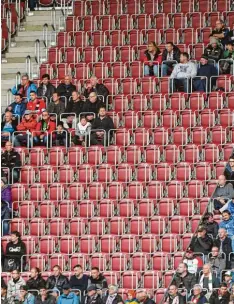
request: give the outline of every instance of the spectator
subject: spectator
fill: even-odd
[[[9,204],[6,202],[7,201],[1,200],[1,217],[2,231],[2,235],[8,235],[9,233],[9,222],[11,217],[11,213],[9,208]]]
[[[45,281],[41,276],[40,269],[38,267],[34,267],[31,269],[31,273],[29,281],[28,279],[26,286],[27,285],[30,290],[38,290],[38,292],[40,288],[45,286],[46,282]],[[34,295],[36,296],[37,295],[37,291]]]
[[[33,132],[35,132],[37,124],[37,122],[35,118],[33,116],[31,111],[27,110],[26,110],[23,118],[21,123],[17,126],[17,130],[18,132],[16,136],[14,136],[13,145],[16,147],[23,146],[26,142],[26,146],[30,148],[31,148],[32,144],[32,140]],[[24,133],[20,133],[21,130]]]
[[[178,292],[178,290],[177,286],[173,285],[171,285],[168,290],[168,294],[166,295],[166,299],[164,303],[165,304],[172,304],[176,303],[177,304],[184,304],[186,303],[183,296]]]
[[[64,123],[60,122],[57,127],[55,134],[55,145],[58,146],[63,146],[68,147],[69,143],[68,132],[63,128],[63,124]]]
[[[174,60],[175,62],[176,60],[178,64],[180,61],[180,55],[181,53],[179,48],[171,42],[167,42],[166,47],[163,52],[162,55],[162,62],[163,60],[162,67],[162,76],[164,77],[170,74],[172,74],[171,73],[175,64]],[[167,62],[164,62],[165,61]]]
[[[203,272],[200,276],[199,283],[203,289],[207,289],[208,293],[211,293],[213,289],[214,288],[218,288],[219,286],[219,282],[215,275],[213,273],[212,275],[211,265],[207,264],[204,264],[203,267]]]
[[[21,276],[19,270],[15,269],[16,270],[13,270],[11,274],[12,278],[12,279],[9,280],[7,287],[7,299],[10,301],[14,302],[14,300],[19,300],[20,294],[20,287],[26,284],[25,283],[24,279]]]
[[[21,165],[21,161],[19,153],[13,149],[12,144],[10,141],[7,141],[5,147],[6,149],[4,153],[2,153],[1,157],[1,161],[2,167],[9,168],[10,177],[10,181],[12,181],[12,177],[14,183],[18,181],[19,177],[19,173]],[[14,168],[18,168],[19,169],[14,169]]]
[[[71,98],[67,105],[65,112],[68,113],[75,113],[77,118],[80,114],[81,113],[84,106],[84,102],[81,98],[78,92],[77,91],[73,91],[71,97]]]
[[[234,221],[229,210],[226,210],[222,212],[222,217],[223,221],[220,222],[219,227],[222,228],[226,229],[227,233],[228,233],[228,237],[230,237],[232,239],[234,235]]]
[[[197,71],[197,76],[193,81],[193,86],[195,90],[196,91],[200,91],[205,92],[210,91],[210,80],[212,76],[217,76],[217,70],[214,66],[213,64],[208,64],[208,57],[204,55],[203,54],[200,60],[200,66]],[[216,79],[217,78],[213,77],[211,83],[211,88],[215,85],[216,81]]]
[[[219,224],[215,221],[214,220],[213,213],[207,212],[204,216],[203,220],[203,224],[206,228],[207,232],[208,235],[212,235],[214,239],[215,238],[216,238],[218,234]]]
[[[42,118],[40,122],[37,123],[35,135],[33,138],[35,144],[39,144],[40,142],[46,146],[47,144],[49,147],[50,143],[50,137],[52,136],[52,132],[56,130],[56,124],[50,117],[48,111],[44,111],[42,114]]]
[[[77,296],[74,292],[71,292],[70,285],[68,284],[64,284],[63,287],[63,291],[62,295],[60,295],[57,301],[57,304],[78,304],[79,302],[79,300]]]
[[[220,175],[218,179],[218,184],[216,189],[212,196],[212,197],[214,200],[214,206],[215,210],[219,210],[221,208],[231,199],[234,194],[233,186],[232,184],[227,182],[226,178],[224,175]]]
[[[224,253],[226,258],[226,269],[230,268],[229,265],[230,267],[229,259],[229,255],[232,251],[232,241],[227,235],[227,231],[225,228],[221,228],[219,229],[218,238],[214,241],[214,245],[218,247],[220,252],[220,253]]]
[[[193,62],[189,61],[189,57],[188,53],[184,52],[180,54],[180,63],[176,64],[170,77],[170,92],[173,92],[181,90],[181,86],[183,86],[183,91],[187,93],[190,91],[189,84],[191,78],[196,76],[197,73],[195,64]]]
[[[212,247],[213,243],[212,239],[207,235],[207,232],[206,227],[202,226],[200,226],[197,231],[197,235],[193,236],[190,247],[194,252],[203,253],[205,257],[208,255]]]
[[[159,65],[161,65],[162,59],[162,55],[160,50],[156,44],[155,42],[151,41],[148,45],[148,49],[144,52],[144,56],[143,60],[144,64],[144,76],[154,76],[158,77],[159,75]]]
[[[27,110],[31,111],[32,114],[36,114],[39,115],[46,109],[46,105],[44,100],[38,98],[36,92],[34,91],[33,90],[30,94],[30,99],[28,103],[27,104]]]
[[[39,86],[37,90],[37,95],[40,97],[46,97],[48,102],[50,102],[50,100],[53,94],[56,90],[56,89],[50,82],[50,76],[48,74],[44,74],[43,76],[42,74],[42,81]]]
[[[109,94],[109,92],[105,85],[101,84],[98,83],[98,81],[97,77],[93,76],[90,79],[90,83],[87,84],[87,87],[84,92],[84,97],[87,98],[91,95],[89,94],[93,92],[97,95],[99,102],[104,103],[105,103]]]
[[[19,270],[24,265],[24,261],[23,257],[26,253],[26,247],[25,243],[21,240],[21,236],[19,232],[17,231],[12,231],[11,234],[11,239],[7,244],[6,248],[6,252],[4,262],[4,271],[8,271]],[[22,263],[23,265],[20,264]]]
[[[231,291],[230,301],[229,304],[233,304],[234,300],[234,286],[233,284]]]
[[[6,202],[11,209],[12,203],[12,199],[11,188],[8,184],[7,182],[7,178],[4,176],[2,176],[1,181],[1,200]]]
[[[31,293],[28,292],[29,289],[27,285],[24,285],[20,287],[20,295],[19,302],[22,304],[34,304],[35,302],[35,296]]]
[[[7,286],[3,285],[1,285],[1,304],[10,304],[10,300],[7,299]]]
[[[30,92],[34,91],[35,93],[37,90],[37,88],[35,84],[29,80],[28,74],[27,76],[26,74],[22,76],[21,80],[21,84],[17,85],[17,87],[15,86],[11,89],[13,95],[20,94],[22,95],[20,96],[27,98],[29,101],[30,97]]]
[[[2,121],[1,126],[1,141],[4,142],[5,142],[11,139],[11,136],[16,129],[17,123],[17,121],[13,116],[11,112],[6,112],[5,115],[5,120]]]
[[[204,51],[204,55],[209,59],[207,60],[211,60],[215,62],[217,67],[217,65],[218,61],[222,58],[223,52],[222,48],[221,48],[217,39],[213,37],[211,37],[210,40],[210,44],[206,47]]]
[[[230,298],[230,293],[228,291],[227,284],[225,283],[221,283],[220,286],[219,290],[215,290],[213,291],[211,296],[209,300],[209,303],[212,304],[229,304]]]
[[[85,140],[89,134],[91,129],[91,123],[87,121],[88,120],[84,117],[81,117],[80,121],[77,125],[77,126],[74,139],[74,143],[77,145],[85,144]]]
[[[233,73],[233,69],[234,51],[234,46],[233,44],[234,42],[228,42],[226,46],[226,50],[224,51],[223,58],[224,60],[221,61],[219,66],[220,72],[220,74],[231,74]]]
[[[73,269],[74,273],[74,274],[70,279],[70,286],[72,289],[76,289],[80,290],[82,294],[87,290],[88,282],[89,277],[83,273],[83,270],[81,265],[75,265]]]
[[[116,285],[109,285],[108,288],[108,295],[105,296],[103,300],[103,304],[120,304],[124,303],[123,299],[122,298],[118,293],[118,286]]]
[[[68,114],[66,118],[61,119],[61,121],[63,124],[64,129],[68,130],[71,129],[75,129],[76,127],[76,120],[74,115],[72,114]]]
[[[65,97],[66,97],[67,101],[68,101],[71,96],[73,91],[76,91],[76,87],[72,84],[71,80],[72,80],[70,76],[68,75],[66,75],[64,79],[64,82],[60,83],[58,87],[57,88],[57,92],[60,96]]]
[[[199,284],[195,284],[197,285],[194,285],[191,296],[189,298],[189,303],[204,304],[208,303],[207,302],[207,300],[203,293],[202,288]]]
[[[97,94],[95,92],[91,92],[89,96],[89,98],[84,104],[84,106],[82,112],[89,114],[88,116],[87,114],[87,119],[90,121],[94,118],[93,113],[97,115],[101,106],[102,108],[103,104],[97,97]]]
[[[234,20],[232,23],[232,27],[230,23],[230,31],[228,33],[227,37],[229,42],[234,42]]]
[[[187,265],[188,269],[188,272],[192,274],[196,274],[199,268],[201,268],[203,263],[201,258],[196,256],[194,258],[194,253],[189,247],[185,254],[185,260],[184,258],[183,263]]]
[[[96,289],[101,289],[99,290],[105,289],[109,288],[108,287],[106,278],[101,274],[98,267],[92,267],[91,271],[91,275],[88,280],[88,287],[92,286],[91,285],[96,287]]]
[[[233,217],[234,215],[234,192],[232,196],[232,197],[222,208],[222,209],[219,210],[221,211],[228,210]]]
[[[41,285],[39,288],[39,294],[36,298],[35,300],[35,304],[56,304],[56,299],[53,295],[49,294],[45,287]]]
[[[99,110],[99,116],[95,118],[95,119],[92,125],[92,130],[99,130],[97,131],[91,132],[90,139],[91,146],[92,145],[96,145],[100,144],[104,146],[104,145],[108,145],[108,141],[110,141],[112,136],[109,131],[114,129],[114,125],[112,119],[108,116],[106,115],[106,111],[105,107],[101,107]]]
[[[22,95],[17,93],[18,94],[15,94],[14,102],[12,103],[7,107],[5,112],[11,112],[13,115],[21,117],[23,116],[26,109],[26,103],[24,102],[23,101]]]
[[[90,285],[87,289],[87,294],[84,301],[84,304],[102,304],[102,300],[100,295],[97,292],[97,287],[94,285]]]
[[[127,304],[138,304],[138,300],[136,298],[136,292],[133,290],[128,290],[127,295],[127,300],[124,302]]]
[[[177,286],[177,288],[184,289],[186,289],[189,293],[191,289],[192,289],[196,282],[196,278],[195,275],[188,272],[188,268],[187,264],[183,263],[180,263],[174,276],[171,284]]]
[[[62,290],[64,285],[69,283],[67,277],[63,275],[62,276],[61,267],[59,265],[55,265],[53,268],[53,275],[50,276],[47,280],[46,284],[46,288],[49,289],[57,288],[60,292],[60,294]]]
[[[229,159],[229,161],[225,168],[224,174],[226,178],[227,181],[231,183],[232,183],[232,184],[234,188],[234,155],[232,155]]]
[[[60,295],[60,291],[56,288],[53,288],[51,295],[56,299],[56,304]]]
[[[51,114],[56,114],[57,116],[58,117],[65,112],[65,105],[63,101],[61,101],[60,96],[56,91],[54,94],[53,92],[52,100],[49,104],[47,108],[47,111]]]
[[[226,256],[225,256],[220,252],[218,247],[217,246],[213,246],[211,252],[210,256],[209,254],[208,262],[210,265],[212,269],[213,272],[214,270],[217,274],[217,276],[219,279],[221,275],[221,271],[225,269],[226,267]]]
[[[223,46],[227,43],[228,39],[228,35],[229,31],[228,28],[225,28],[225,25],[223,21],[221,20],[217,20],[216,22],[216,26],[214,30],[212,31],[211,36],[212,37],[216,38]]]
[[[228,290],[232,291],[231,290],[234,285],[232,281],[232,275],[231,271],[226,271],[224,274],[224,282],[227,284]]]

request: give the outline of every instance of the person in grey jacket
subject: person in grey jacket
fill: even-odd
[[[216,272],[217,273],[217,277],[220,278],[221,271],[225,269],[226,267],[226,262],[225,255],[221,253],[220,252],[218,247],[217,246],[213,246],[211,252],[210,256],[209,254],[208,262],[211,266],[212,270]]]
[[[57,92],[53,93],[52,98],[52,102],[50,102],[47,108],[47,110],[51,115],[51,113],[56,114],[57,114],[57,118],[59,118],[59,115],[65,112],[65,106],[64,102],[60,100],[60,96]]]
[[[231,199],[234,194],[233,186],[232,184],[227,182],[226,178],[224,175],[220,175],[218,178],[218,184],[212,197],[214,200],[214,206],[215,210],[219,210],[221,208]]]
[[[170,77],[170,92],[172,93],[176,91],[181,91],[181,87],[183,87],[183,91],[187,93],[191,92],[190,91],[190,80],[191,78],[196,76],[197,74],[197,70],[196,66],[193,62],[189,61],[189,54],[185,52],[182,52],[180,56],[180,63],[176,64]]]
[[[12,275],[12,279],[8,282],[7,289],[7,298],[10,299],[19,300],[20,292],[20,287],[26,284],[24,279],[21,276],[19,271],[17,270],[13,270],[11,274]]]

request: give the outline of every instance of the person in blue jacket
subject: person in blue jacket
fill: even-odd
[[[21,94],[17,93],[15,95],[15,101],[12,103],[6,108],[5,112],[10,112],[14,115],[21,117],[23,116],[26,109],[26,102],[24,102]]]
[[[19,303],[22,304],[35,304],[35,296],[27,291],[29,290],[29,289],[27,285],[22,285],[20,288],[20,292]]]
[[[227,210],[231,213],[232,216],[234,216],[234,194],[231,200],[230,199],[227,206]]]
[[[234,252],[234,221],[229,210],[224,210],[222,213],[222,220],[219,225],[219,228],[223,228],[226,229],[228,236],[232,241],[232,249]]]
[[[59,297],[57,303],[58,304],[79,304],[79,300],[77,295],[73,292],[71,291],[70,286],[69,284],[64,284],[63,288],[63,292]]]
[[[13,87],[12,90],[11,89],[13,95],[20,94],[23,96],[21,97],[26,97],[29,101],[30,99],[30,92],[33,91],[37,92],[37,87],[34,83],[29,80],[29,76],[26,74],[22,76],[21,80],[21,84],[18,85]]]

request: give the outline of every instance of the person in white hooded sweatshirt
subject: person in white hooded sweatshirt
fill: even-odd
[[[190,86],[189,86],[191,78],[196,76],[197,74],[197,68],[195,64],[193,62],[189,61],[189,54],[185,52],[182,52],[180,56],[180,63],[176,64],[170,77],[170,92],[172,93],[176,91],[179,91],[181,86],[183,86],[183,91],[187,93],[191,92],[190,91]]]

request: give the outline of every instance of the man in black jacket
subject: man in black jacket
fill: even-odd
[[[179,294],[177,286],[173,285],[171,285],[168,290],[168,293],[165,299],[165,300],[164,304],[172,304],[174,303],[185,304],[186,302],[184,298],[181,294]]]
[[[71,79],[72,78],[68,75],[66,75],[64,79],[64,82],[60,83],[59,86],[58,86],[56,91],[58,92],[61,97],[66,97],[67,101],[68,101],[71,96],[72,92],[76,90],[76,87],[72,84]]]
[[[196,279],[195,275],[188,272],[188,268],[187,264],[183,263],[180,263],[174,276],[172,281],[172,285],[174,285],[181,289],[186,289],[189,293],[190,291],[196,283]]]
[[[88,84],[86,90],[85,88],[84,95],[87,99],[88,98],[91,92],[95,92],[98,96],[99,101],[105,103],[107,98],[109,94],[109,92],[107,88],[103,84],[99,84],[98,81],[97,77],[93,76],[90,79],[90,83]]]
[[[42,81],[40,85],[37,90],[37,95],[40,97],[44,97],[44,95],[47,99],[47,103],[49,103],[51,98],[53,94],[56,90],[56,89],[50,82],[50,78],[49,74],[45,74],[43,75],[42,76]]]
[[[88,280],[88,287],[95,285],[96,289],[102,290],[103,289],[107,289],[108,287],[107,281],[105,277],[101,274],[98,267],[93,267],[91,270],[91,275]]]
[[[48,289],[52,289],[56,287],[60,292],[61,294],[63,287],[64,284],[68,284],[68,278],[66,276],[62,275],[61,268],[59,265],[55,265],[53,268],[53,275],[48,278],[46,284],[46,288]]]
[[[87,290],[87,294],[84,301],[85,304],[102,304],[102,300],[101,296],[97,293],[97,287],[94,285],[90,285]]]
[[[77,118],[79,118],[79,116],[83,109],[84,103],[84,102],[80,97],[79,93],[77,91],[73,91],[70,100],[67,104],[67,106],[65,110],[66,113],[75,113]]]
[[[192,239],[190,246],[190,247],[194,252],[203,253],[205,257],[210,253],[213,243],[213,241],[207,234],[206,228],[203,226],[199,226],[197,233]]]
[[[38,267],[35,267],[31,269],[31,273],[30,278],[27,282],[26,284],[29,288],[29,290],[38,290],[45,286],[46,284],[45,280],[41,277],[40,270]],[[36,293],[33,293],[36,297],[37,293],[38,292],[34,292]]]
[[[216,62],[214,63],[218,63],[219,60],[222,59],[223,51],[219,44],[218,43],[217,39],[213,37],[211,37],[210,40],[210,44],[206,47],[204,51],[204,55],[209,59],[207,60],[212,60]]]
[[[163,52],[162,55],[162,61],[168,61],[162,64],[162,76],[164,77],[168,75],[172,72],[173,66],[174,65],[177,63],[172,61],[175,61],[180,62],[180,55],[181,53],[178,47],[173,44],[172,42],[168,42],[166,45],[166,47]]]
[[[214,290],[209,300],[209,303],[212,304],[229,304],[230,298],[230,293],[228,291],[227,284],[225,283],[221,283],[220,286],[219,290]]]
[[[98,114],[100,107],[104,106],[104,103],[97,98],[97,94],[95,92],[91,92],[88,99],[84,102],[84,106],[83,107],[82,112],[86,113],[86,117],[89,122],[93,122],[92,121],[94,118],[94,113],[96,117],[97,113]]]
[[[226,259],[226,269],[229,269],[231,265],[230,266],[229,255],[232,251],[232,240],[228,237],[226,229],[222,228],[220,228],[218,232],[218,238],[214,240],[214,245],[218,247],[221,253],[225,253]]]
[[[71,289],[76,289],[80,290],[82,294],[87,290],[88,283],[88,279],[89,279],[87,275],[83,274],[83,270],[81,265],[75,265],[73,269],[74,273],[74,274],[70,279],[70,285]]]
[[[139,290],[138,292],[137,290],[137,294],[136,297],[139,303],[150,304],[155,304],[155,301],[150,298],[147,293],[146,290]]]
[[[233,155],[230,156],[229,161],[225,168],[224,174],[228,182],[232,183],[234,189],[234,152]]]
[[[99,110],[99,116],[95,118],[95,119],[92,125],[91,136],[90,141],[91,145],[97,145],[99,144],[104,145],[108,145],[108,137],[110,137],[113,135],[109,131],[114,129],[114,125],[112,120],[108,115],[107,117],[105,107],[101,107]],[[110,138],[109,139],[110,142]]]
[[[19,173],[21,165],[21,161],[19,153],[13,149],[12,144],[10,141],[7,141],[5,147],[6,149],[4,153],[2,153],[1,158],[1,163],[2,167],[9,168],[10,177],[10,181],[12,181],[12,177],[14,183],[18,181],[19,177]],[[12,169],[15,168],[17,169]]]
[[[108,288],[108,295],[106,295],[103,299],[103,304],[109,304],[107,303],[116,304],[124,304],[124,302],[122,298],[118,293],[118,286],[116,285],[109,285]]]
[[[39,294],[36,298],[35,300],[35,304],[56,304],[56,298],[50,294],[48,292],[45,287],[46,286],[41,286],[39,289]]]

